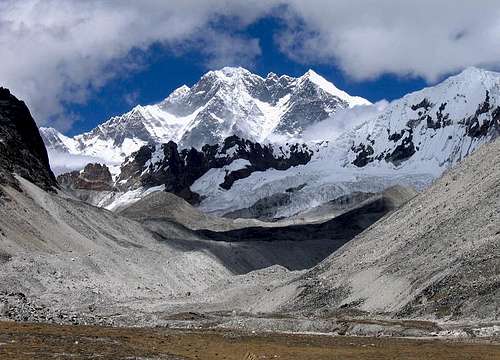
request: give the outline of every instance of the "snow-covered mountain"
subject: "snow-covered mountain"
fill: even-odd
[[[383,110],[356,128],[348,130],[334,141],[318,143],[319,149],[307,164],[280,171],[272,169],[253,173],[248,177],[235,182],[229,190],[214,186],[214,179],[222,176],[222,169],[208,172],[191,186],[191,190],[199,194],[203,199],[201,209],[223,213],[252,206],[257,202],[276,194],[284,194],[291,188],[301,189],[290,194],[286,205],[277,211],[276,216],[288,216],[316,206],[353,192],[376,192],[395,184],[411,185],[420,188],[426,187],[444,171],[457,163],[481,145],[492,140],[500,135],[500,74],[470,67],[458,75],[450,78],[439,84],[408,95],[391,103]]]
[[[164,100],[157,104],[144,106],[139,105],[123,115],[114,117],[89,132],[70,138],[63,135],[51,128],[42,128],[41,133],[49,150],[97,157],[109,162],[119,162],[142,146],[151,143],[162,143],[173,141],[184,147],[200,148],[205,144],[221,143],[225,138],[234,135],[253,141],[261,142],[274,136],[292,137],[302,133],[304,129],[334,114],[337,110],[371,103],[363,98],[351,96],[337,88],[311,69],[299,78],[271,73],[264,78],[254,74],[245,69],[227,67],[220,70],[207,72],[191,89],[185,85],[177,89]]]
[[[348,161],[359,167],[375,162],[374,167],[383,164],[395,168],[408,167],[421,168],[423,163],[428,168],[441,169],[455,164],[473,151],[478,146],[493,136],[498,136],[500,116],[500,73],[491,72],[471,67],[435,86],[412,93],[394,102],[375,118],[345,134],[344,139],[353,144],[348,155]]]
[[[120,191],[112,194],[99,204],[112,208],[136,200],[152,189],[167,189],[189,200],[196,200],[202,210],[222,214],[265,206],[272,206],[265,213],[274,213],[274,217],[287,217],[353,193],[377,193],[392,185],[409,185],[421,189],[427,186],[444,171],[457,163],[481,145],[499,136],[500,132],[500,74],[473,68],[469,68],[437,85],[410,94],[389,104],[383,109],[373,113],[364,122],[332,139],[325,133],[325,139],[304,144],[287,143],[261,146],[257,143],[231,136],[217,145],[204,146],[201,150],[178,151],[175,143],[145,146],[127,158],[115,180]],[[318,124],[325,129],[336,120],[334,115]],[[295,124],[300,131],[304,129],[291,120],[279,124]]]

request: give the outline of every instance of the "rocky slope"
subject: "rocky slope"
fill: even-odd
[[[46,190],[51,190],[57,186],[56,180],[50,168],[46,149],[34,120],[25,104],[12,95],[8,89],[0,88],[0,184],[7,184],[11,186],[17,186],[17,181],[12,174],[17,174],[40,186]]]
[[[278,302],[282,309],[319,314],[347,313],[352,314],[375,314],[394,317],[457,320],[478,320],[499,321],[498,299],[500,294],[500,173],[500,139],[484,146],[438,180],[428,189],[395,212],[378,222],[344,246],[323,262],[287,286],[278,289],[262,300],[266,302],[272,299]]]
[[[91,131],[71,138],[65,136],[50,128],[40,129],[49,150],[91,156],[103,159],[104,162],[122,162],[124,158],[144,145],[162,143],[173,141],[183,148],[194,147],[200,149],[203,145],[220,143],[226,138],[233,135],[260,142],[274,135],[289,137],[302,133],[305,128],[326,118],[340,109],[369,104],[368,100],[348,95],[311,70],[299,78],[280,76],[270,73],[265,79],[242,68],[226,68],[209,72],[190,88],[184,85],[176,90],[160,103],[146,106],[137,106],[127,113],[110,119]]]
[[[228,311],[240,307],[215,299],[228,283],[238,283],[241,276],[249,279],[239,285],[242,289],[251,284],[266,292],[264,283],[280,282],[296,274],[288,270],[303,270],[316,264],[338,247],[338,242],[312,239],[305,242],[282,239],[272,242],[241,241],[236,243],[209,239],[167,219],[142,219],[143,225],[117,214],[61,195],[46,192],[22,178],[17,178],[22,192],[7,186],[2,188],[8,201],[0,203],[0,318],[24,321],[42,321],[79,324],[88,323],[140,325],[165,324],[169,316],[187,311],[210,311],[214,309]],[[207,300],[202,308],[197,302],[203,297]],[[243,296],[239,304],[245,304],[249,299]]]

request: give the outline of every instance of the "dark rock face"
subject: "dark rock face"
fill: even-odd
[[[400,164],[414,155],[417,150],[413,142],[413,128],[403,129],[400,133],[388,134],[388,140],[397,145],[392,149],[386,149],[383,153],[376,154],[372,146],[376,143],[368,137],[367,140],[367,144],[360,143],[359,145],[351,147],[351,151],[357,154],[357,155],[352,164],[358,167],[363,167],[376,160],[380,161],[383,159],[396,165]]]
[[[404,132],[408,135],[403,138],[400,144],[397,145],[394,150],[386,155],[385,158],[386,161],[391,162],[397,165],[411,157],[416,152],[414,143],[413,142],[413,131],[411,128]]]
[[[415,111],[421,109],[425,109],[423,110],[427,111],[433,106],[431,102],[426,98],[424,98],[420,103],[412,105],[411,108],[411,109]]]
[[[8,184],[18,188],[18,184],[12,174],[17,174],[46,190],[51,191],[58,186],[55,177],[50,168],[49,161],[46,149],[37,127],[25,103],[19,100],[11,94],[8,89],[0,88],[0,184]]]
[[[363,167],[375,160],[372,156],[374,153],[373,147],[370,145],[360,144],[357,146],[352,146],[351,150],[356,153],[357,153],[357,157],[356,158],[353,162],[354,165],[358,167]]]
[[[122,166],[120,175],[117,182],[123,190],[136,188],[140,186],[151,187],[165,184],[165,190],[173,193],[183,198],[192,204],[200,201],[199,196],[191,191],[190,187],[195,181],[212,168],[221,168],[232,163],[234,160],[241,159],[247,160],[250,164],[246,168],[227,172],[223,182],[219,186],[223,189],[230,189],[236,180],[245,178],[255,171],[264,171],[271,168],[279,170],[285,170],[293,166],[304,164],[310,161],[313,153],[305,144],[298,144],[288,145],[286,150],[282,147],[275,149],[270,145],[262,145],[234,136],[225,139],[224,143],[220,145],[205,145],[200,152],[194,148],[179,150],[174,141],[159,146],[149,145],[144,147],[127,159]],[[160,151],[161,160],[154,164],[152,160],[156,151]]]
[[[357,157],[351,163],[358,167],[363,167],[376,160],[383,160],[398,165],[412,157],[415,153],[419,151],[419,144],[414,144],[414,134],[423,131],[438,131],[449,126],[462,126],[465,131],[465,135],[474,138],[483,138],[491,135],[493,138],[500,135],[500,107],[494,107],[491,103],[489,91],[486,91],[484,101],[480,103],[474,115],[464,119],[452,119],[446,111],[448,103],[443,101],[438,107],[425,98],[420,102],[410,106],[412,110],[417,112],[417,117],[408,121],[405,128],[397,132],[392,133],[387,129],[387,138],[389,146],[385,149],[377,153],[374,149],[375,142],[368,136],[365,142],[352,145],[351,151],[355,153]]]
[[[62,187],[71,190],[82,190],[105,191],[110,191],[114,190],[113,182],[111,174],[107,165],[95,164],[87,164],[83,171],[75,171],[57,176],[57,180]]]
[[[466,130],[466,134],[473,138],[477,138],[485,136],[493,129],[497,132],[500,132],[500,107],[496,107],[493,111],[490,102],[490,96],[487,90],[485,101],[479,105],[474,115],[469,118],[465,120]],[[487,113],[492,110],[492,117],[488,120],[481,122],[479,121],[479,117],[483,114]]]

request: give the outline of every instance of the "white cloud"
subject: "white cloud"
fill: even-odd
[[[216,32],[211,32],[209,36],[205,36],[206,47],[205,45],[201,51],[209,57],[206,66],[213,69],[228,66],[234,66],[236,65],[251,68],[253,67],[257,57],[261,55],[261,51],[258,39],[250,39],[223,34]]]
[[[459,71],[470,65],[498,68],[500,61],[500,0],[476,0],[472,1],[440,0],[401,1],[397,0],[307,0],[289,0],[289,12],[284,15],[288,20],[289,29],[278,35],[277,39],[282,50],[295,59],[309,64],[314,61],[324,63],[335,63],[348,75],[357,80],[373,79],[385,73],[390,73],[402,76],[420,76],[432,83],[444,75]]]
[[[61,130],[71,126],[72,120],[65,117],[64,104],[68,102],[85,102],[89,94],[115,76],[125,74],[140,64],[140,59],[130,57],[131,49],[145,50],[154,43],[160,43],[168,47],[178,46],[185,41],[201,49],[208,57],[208,61],[217,64],[223,63],[226,56],[231,63],[238,57],[243,64],[251,63],[260,50],[254,40],[207,30],[211,27],[211,22],[222,16],[231,18],[235,26],[245,26],[269,10],[271,2],[216,0],[206,1],[184,0],[171,1],[155,0],[129,1],[71,0],[1,0],[0,5],[0,46],[1,52],[0,85],[10,88],[15,95],[27,101],[39,124],[58,124]],[[212,34],[207,40],[207,34]]]
[[[81,155],[77,155],[48,150],[49,161],[52,170],[56,176],[63,173],[69,172],[75,170],[80,170],[84,168],[87,164],[92,163],[99,163],[104,164],[107,162],[102,159],[94,157]]]
[[[364,123],[365,122],[374,118],[386,108],[389,103],[385,100],[380,101],[370,105],[356,106],[352,108],[344,109],[338,111],[330,117],[309,127],[309,128],[305,130],[302,136],[305,141],[312,141],[333,140],[346,131]]]
[[[90,94],[115,76],[122,76],[146,65],[136,54],[158,42],[174,53],[193,47],[205,54],[207,67],[237,64],[251,66],[262,52],[257,41],[237,31],[270,14],[283,18],[286,26],[275,38],[282,51],[290,57],[308,64],[323,63],[338,67],[355,80],[373,79],[387,72],[403,76],[421,76],[431,82],[443,75],[471,65],[494,67],[500,66],[500,0],[457,1],[453,0],[429,0],[411,1],[389,0],[204,0],[133,0],[64,0],[0,0],[0,46],[1,52],[0,85],[8,87],[20,98],[25,99],[40,124],[56,125],[61,131],[69,128],[74,120],[65,113],[65,104],[69,102],[84,103]]]
[[[139,91],[135,90],[124,95],[124,101],[130,106],[136,105],[137,103],[137,101],[140,95]]]

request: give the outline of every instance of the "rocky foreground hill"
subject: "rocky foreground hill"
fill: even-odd
[[[266,299],[277,299],[285,291],[292,296],[282,298],[282,309],[326,315],[340,313],[356,313],[403,318],[498,321],[500,316],[498,299],[500,299],[500,140],[484,146],[438,180],[428,189],[411,200],[398,210],[382,219],[327,258],[317,266],[270,295]]]

